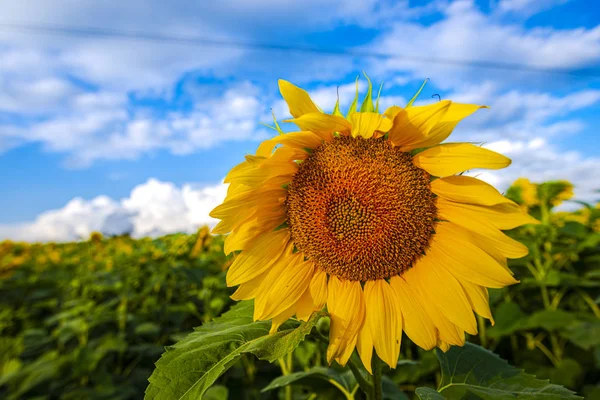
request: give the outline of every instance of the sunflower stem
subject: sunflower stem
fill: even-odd
[[[359,368],[354,362],[351,357],[348,362],[348,365],[355,378],[361,389],[370,400],[373,396],[373,385],[365,377]]]
[[[372,397],[376,400],[383,400],[382,385],[382,368],[381,361],[374,351],[373,356],[373,390],[374,396]]]

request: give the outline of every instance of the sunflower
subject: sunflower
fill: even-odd
[[[339,111],[339,99],[332,114],[324,113],[303,89],[280,79],[279,88],[292,116],[300,131],[284,133],[275,119],[278,135],[261,143],[255,155],[247,155],[245,161],[233,168],[224,179],[229,185],[226,200],[211,212],[211,216],[221,220],[212,232],[226,235],[224,251],[236,254],[227,274],[227,286],[239,286],[232,297],[236,301],[254,299],[254,320],[272,320],[272,333],[292,315],[305,322],[314,311],[327,307],[331,322],[327,359],[345,365],[356,347],[365,367],[371,372],[373,351],[393,369],[398,363],[402,331],[423,350],[438,347],[445,351],[452,345],[464,345],[466,333],[477,334],[477,324],[474,312],[493,322],[488,303],[488,288],[500,288],[517,282],[507,266],[506,258],[518,258],[527,254],[527,248],[501,231],[535,221],[490,185],[460,173],[475,168],[500,169],[511,163],[505,156],[469,143],[442,143],[460,121],[483,106],[444,101],[422,106],[391,107],[381,114],[373,103],[371,83],[361,107],[357,111],[358,91],[346,117]]]

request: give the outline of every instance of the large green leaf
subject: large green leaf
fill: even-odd
[[[436,352],[441,365],[442,379],[437,393],[444,397],[436,397],[431,389],[419,388],[416,392],[420,399],[436,400],[440,398],[463,399],[498,400],[507,399],[532,399],[557,400],[580,399],[575,393],[559,385],[550,384],[547,380],[541,380],[537,378],[511,366],[495,354],[481,347],[467,342],[464,347],[452,347],[447,353],[437,350]]]
[[[315,313],[307,323],[289,322],[277,334],[269,335],[270,323],[263,321],[253,322],[253,302],[241,302],[219,318],[198,328],[177,344],[170,346],[157,363],[155,371],[149,379],[150,384],[146,391],[145,399],[199,399],[213,383],[245,353],[251,353],[264,360],[272,362],[293,351],[312,329],[320,318],[324,316],[324,312]]]

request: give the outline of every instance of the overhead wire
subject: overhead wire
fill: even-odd
[[[93,37],[156,42],[199,46],[225,47],[266,51],[278,51],[315,54],[361,58],[372,58],[384,60],[401,60],[418,63],[455,65],[464,67],[550,74],[567,75],[581,77],[600,78],[600,69],[587,69],[579,70],[551,68],[527,64],[512,63],[489,60],[477,60],[429,56],[409,55],[398,53],[393,54],[361,48],[330,48],[314,46],[304,46],[209,37],[185,35],[176,35],[148,32],[111,29],[92,27],[82,27],[48,24],[37,24],[0,22],[0,30],[18,31],[39,34],[61,35],[76,37]]]

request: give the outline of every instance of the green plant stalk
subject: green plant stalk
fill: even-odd
[[[354,363],[351,357],[348,362],[348,365],[355,378],[361,389],[366,395],[370,399],[373,395],[373,385],[368,381],[367,381],[357,365],[354,364]]]
[[[347,400],[352,400],[354,399],[354,395],[346,390],[345,388],[336,381],[333,379],[328,379],[327,381],[330,383],[343,393],[346,399]],[[291,386],[288,385],[286,388]]]
[[[278,361],[282,372],[282,375],[285,376],[289,375],[291,372],[286,364],[286,360],[284,358],[280,358]],[[285,399],[288,400],[292,400],[292,387],[288,384],[285,388]]]
[[[373,400],[383,400],[382,383],[382,368],[381,361],[375,352],[373,352]]]
[[[479,337],[481,344],[483,347],[487,347],[486,325],[484,318],[479,315],[477,315],[478,329],[479,333]]]

